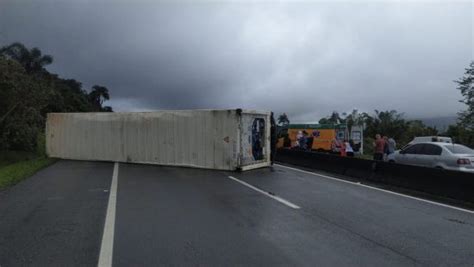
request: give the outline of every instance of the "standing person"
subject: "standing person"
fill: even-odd
[[[273,112],[271,112],[270,122],[271,124],[271,129],[270,127],[271,135],[271,155],[270,153],[271,165],[275,164],[274,163],[274,161],[276,154],[276,146],[277,140],[276,125]]]
[[[335,153],[336,151],[336,139],[333,139],[331,142],[331,153]]]
[[[306,142],[306,138],[307,132],[305,131],[299,131],[297,137],[297,144],[299,149],[306,150],[307,145]]]
[[[353,157],[354,155],[354,151],[352,147],[351,142],[348,142],[346,139],[345,142],[345,147],[346,155],[349,157]]]
[[[300,146],[300,139],[301,139],[303,135],[302,131],[298,131],[297,135],[296,136],[296,140],[294,146],[294,148],[299,148]]]
[[[308,134],[307,141],[306,139],[307,149],[308,151],[312,151],[312,146],[314,142],[314,134]]]
[[[340,153],[341,149],[341,144],[340,139],[339,141],[336,137],[334,140],[333,138],[331,145],[332,153],[336,153],[334,154]]]
[[[395,141],[391,136],[388,140],[388,146],[389,154],[391,154],[395,152],[396,148],[396,143]]]
[[[346,157],[346,152],[345,139],[344,141],[340,143],[340,156],[342,157]]]
[[[384,143],[384,147],[383,152],[384,150],[383,160],[386,161],[387,161],[387,160],[389,153],[389,147],[388,138],[387,136],[383,136]]]
[[[385,141],[382,139],[380,134],[376,134],[374,144],[373,142],[374,148],[374,152],[373,159],[377,161],[379,161],[383,160],[384,149],[385,145]]]

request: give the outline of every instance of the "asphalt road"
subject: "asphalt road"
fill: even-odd
[[[241,265],[278,266],[470,266],[474,266],[474,214],[467,212],[369,188],[298,171],[279,166],[240,173],[128,164],[119,164],[117,196],[112,258],[114,266],[198,265],[215,266]],[[39,265],[97,265],[99,258],[113,168],[113,164],[72,161],[60,161],[14,187],[0,194],[0,266]]]
[[[71,161],[60,161],[11,188],[0,193],[0,267],[17,266],[55,266],[96,265],[99,251],[112,173],[113,163],[102,163]]]

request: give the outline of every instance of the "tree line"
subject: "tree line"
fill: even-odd
[[[468,108],[458,113],[458,119],[456,125],[450,125],[446,131],[441,132],[435,127],[430,127],[426,125],[420,120],[408,120],[404,118],[404,114],[394,110],[381,111],[376,110],[371,114],[366,112],[360,113],[355,109],[350,114],[334,111],[329,115],[319,120],[319,124],[336,124],[341,123],[346,124],[350,131],[353,125],[364,125],[364,151],[369,153],[373,150],[369,145],[373,143],[373,139],[376,133],[393,137],[399,145],[403,146],[409,142],[416,136],[434,136],[439,135],[452,137],[455,142],[463,144],[473,148],[474,146],[474,61],[472,61],[461,78],[454,81],[457,85],[456,89],[461,93],[462,98],[460,102],[465,104]],[[277,117],[278,124],[282,127],[290,123],[289,118],[285,112]]]
[[[43,55],[39,48],[28,49],[24,44],[16,42],[0,48],[0,150],[10,150],[33,151],[42,143],[46,114],[50,112],[113,112],[112,107],[104,106],[104,102],[110,99],[109,91],[105,86],[95,85],[89,90],[82,88],[82,83],[74,79],[66,79],[48,71],[45,67],[53,63],[53,57],[49,55]]]

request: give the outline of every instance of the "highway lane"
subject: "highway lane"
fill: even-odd
[[[274,201],[269,200],[259,194],[249,190],[235,182],[228,179],[225,172],[203,170],[121,164],[118,183],[118,193],[113,262],[115,266],[197,265],[262,265],[266,266],[282,264],[287,265],[293,263],[282,251],[275,248],[264,236],[272,232],[276,226],[269,221],[278,221],[283,216],[293,216],[294,212]]]
[[[377,191],[279,167],[256,170],[238,174],[212,171],[120,164],[115,250],[113,257],[114,265],[184,265],[195,264],[218,265],[310,265],[367,266],[460,265],[471,266],[474,261],[474,220],[472,214]],[[302,209],[293,209],[231,179],[225,179],[230,175],[300,206]]]
[[[326,265],[351,266],[472,266],[474,262],[474,214],[432,204],[278,166],[241,173],[120,163],[118,169],[117,181],[118,185],[112,255],[113,266],[199,265],[302,266]],[[40,265],[95,266],[98,261],[114,163],[60,161],[16,186],[0,193],[0,266]]]
[[[39,172],[15,186],[0,193],[0,267],[14,266],[95,266],[97,262],[104,219],[110,185],[113,163],[70,161],[62,160]]]
[[[319,175],[312,175],[305,172],[296,171],[282,166],[274,166],[273,168],[261,169],[234,176],[240,179],[297,203],[302,207],[302,213],[306,220],[312,221],[314,225],[323,222],[327,222],[339,232],[355,238],[368,241],[372,245],[401,256],[415,264],[431,266],[472,266],[474,262],[474,214],[405,197],[384,192],[334,179],[327,179]]]

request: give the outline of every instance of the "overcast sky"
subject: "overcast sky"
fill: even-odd
[[[427,117],[453,115],[464,106],[458,102],[460,96],[453,81],[461,76],[473,57],[473,6],[471,1],[457,2],[300,2],[296,3],[282,2],[181,2],[91,1],[48,1],[0,0],[0,46],[17,40],[30,47],[37,46],[45,53],[53,55],[54,63],[47,68],[65,78],[73,78],[82,82],[87,90],[95,83],[109,88],[112,99],[109,103],[117,111],[130,111],[162,109],[219,108],[245,108],[288,112],[291,121],[316,121],[334,110],[349,111],[354,108],[364,111],[395,109],[404,113],[409,117]]]

